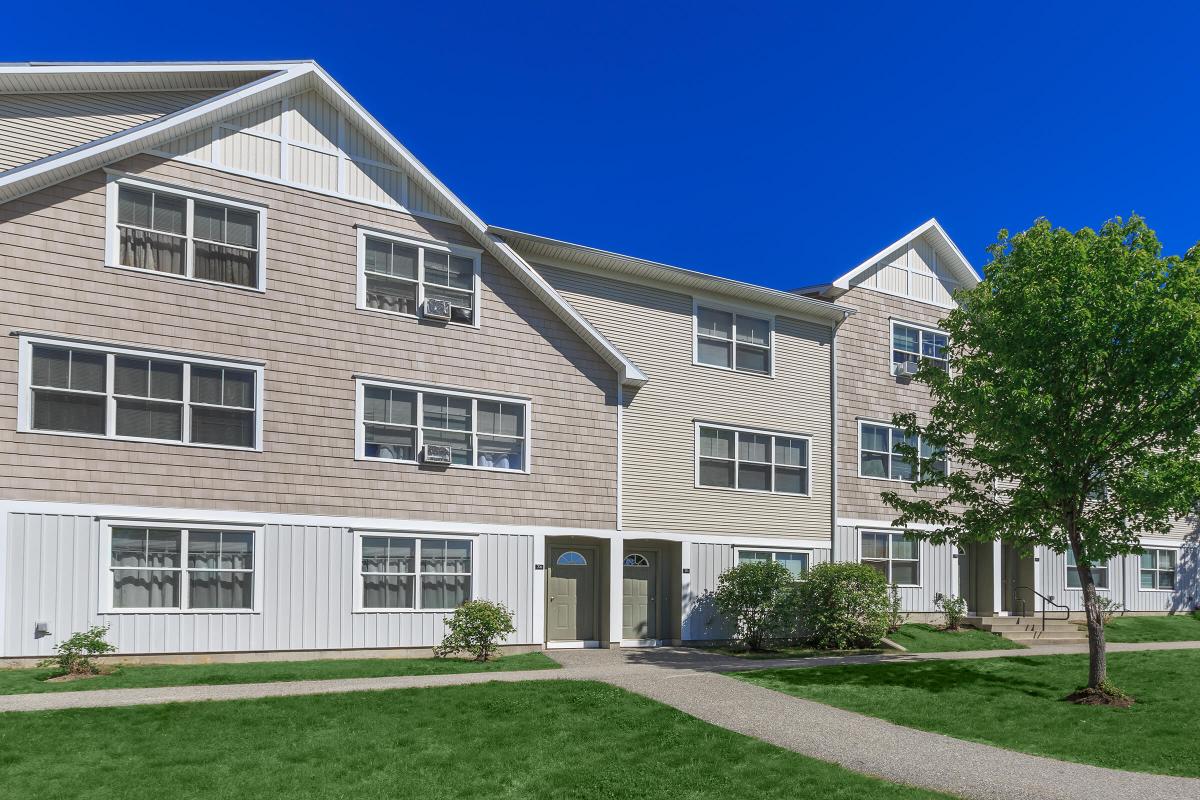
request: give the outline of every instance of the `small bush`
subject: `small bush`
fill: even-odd
[[[1123,605],[1119,602],[1113,600],[1109,597],[1101,595],[1097,595],[1096,600],[1096,604],[1100,611],[1103,625],[1107,626],[1117,614],[1123,611]]]
[[[789,637],[795,631],[796,583],[793,575],[784,565],[773,561],[758,561],[739,564],[719,576],[714,598],[715,605],[724,619],[735,626],[733,638],[736,643],[751,650],[762,650],[770,640]]]
[[[889,593],[889,606],[887,632],[890,634],[896,632],[901,627],[904,622],[905,617],[903,610],[902,598],[898,586],[894,583],[890,586]]]
[[[888,586],[883,576],[869,565],[856,563],[826,563],[815,566],[807,575],[799,590],[800,625],[806,642],[816,648],[840,650],[876,646],[888,631],[890,608]]]
[[[108,626],[94,626],[86,631],[75,633],[54,647],[56,656],[43,660],[38,666],[57,668],[62,674],[77,675],[96,675],[99,671],[99,665],[92,659],[96,656],[114,652],[116,647],[108,643],[104,638],[108,631]]]
[[[471,600],[456,609],[452,616],[443,619],[449,630],[442,642],[434,648],[434,656],[445,657],[458,652],[467,652],[477,661],[487,661],[498,652],[501,641],[515,631],[512,614],[503,604],[482,600]]]
[[[967,611],[967,604],[965,598],[949,596],[937,593],[934,599],[934,606],[946,616],[946,629],[955,631],[959,630]]]

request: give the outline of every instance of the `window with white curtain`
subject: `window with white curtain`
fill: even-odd
[[[451,307],[450,323],[476,324],[478,312],[478,281],[481,253],[478,249],[449,244],[415,240],[359,228],[359,309],[417,317],[422,316],[425,301],[431,299],[447,299]]]
[[[110,182],[108,263],[112,266],[143,270],[229,286],[259,289],[264,288],[262,251],[265,226],[264,210],[260,207],[175,188],[169,188],[114,175]]]
[[[218,527],[124,524],[109,527],[109,584],[111,588],[111,610],[116,611],[154,610],[159,611],[249,611],[255,608],[255,530]]]
[[[765,374],[772,373],[772,322],[770,318],[745,314],[697,304],[695,308],[695,363],[738,371]]]
[[[21,338],[22,380],[19,414],[21,431],[98,436],[108,438],[249,449],[258,449],[261,368],[81,343]]]
[[[360,538],[360,556],[361,608],[365,610],[453,610],[472,598],[472,542],[466,539],[362,534]]]
[[[921,581],[919,541],[902,532],[869,532],[863,531],[861,535],[860,561],[871,566],[882,574],[888,583],[903,586],[919,586]]]
[[[358,450],[359,458],[416,463],[421,460],[422,449],[428,445],[441,445],[451,448],[451,466],[508,471],[527,471],[529,401],[359,381]]]
[[[734,489],[791,494],[807,494],[809,490],[809,438],[751,430],[697,424],[697,451],[696,482],[699,487]]]

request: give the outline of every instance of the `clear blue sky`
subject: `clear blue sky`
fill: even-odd
[[[213,6],[161,3],[16,4],[5,10],[0,60],[316,59],[487,222],[782,288],[830,279],[934,215],[978,267],[998,228],[1024,229],[1039,215],[1073,229],[1134,211],[1147,217],[1170,252],[1181,252],[1200,239],[1200,98],[1197,50],[1200,10],[1196,5],[1069,3],[750,4],[414,3],[324,3],[301,15],[303,3],[242,3]]]

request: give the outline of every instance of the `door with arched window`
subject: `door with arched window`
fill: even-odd
[[[622,638],[628,640],[653,640],[659,637],[657,596],[658,580],[658,561],[656,552],[643,549],[626,553],[623,560],[622,603]]]
[[[594,641],[598,639],[596,584],[596,549],[579,546],[556,546],[550,548],[550,560],[547,578],[547,610],[546,633],[548,641]]]

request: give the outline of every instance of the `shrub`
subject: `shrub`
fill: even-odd
[[[99,666],[93,659],[97,656],[116,651],[116,647],[108,643],[104,638],[108,631],[108,626],[94,626],[85,631],[75,633],[54,647],[56,656],[44,660],[38,665],[42,667],[56,667],[62,674],[79,675],[93,675],[99,673]]]
[[[501,641],[515,630],[511,612],[502,604],[484,600],[471,600],[456,609],[452,616],[443,619],[449,630],[441,643],[434,648],[435,657],[445,657],[463,650],[468,653],[477,661],[487,661],[497,653]]]
[[[1123,611],[1123,605],[1119,602],[1113,600],[1109,597],[1101,595],[1097,595],[1096,602],[1102,616],[1102,622],[1104,626],[1107,626],[1117,614]]]
[[[719,576],[714,597],[716,607],[725,620],[736,627],[732,637],[735,642],[751,650],[762,650],[769,640],[788,637],[794,633],[796,583],[793,575],[784,565],[773,561],[757,561],[739,564]]]
[[[887,630],[888,634],[896,632],[900,628],[904,621],[904,617],[902,599],[897,585],[894,583],[890,586],[889,593],[889,601]]]
[[[966,615],[967,605],[965,598],[949,596],[937,592],[934,599],[934,606],[945,614],[946,622],[946,629],[955,631],[959,630],[962,622]]]
[[[826,563],[815,566],[807,575],[799,590],[800,623],[806,643],[821,649],[846,649],[876,646],[888,630],[890,601],[886,579],[870,565],[855,563]]]

